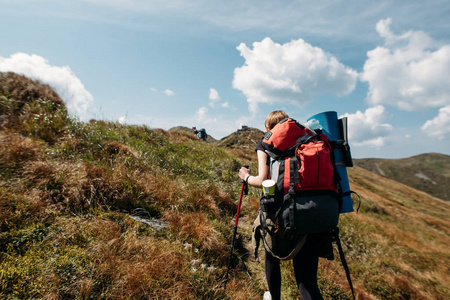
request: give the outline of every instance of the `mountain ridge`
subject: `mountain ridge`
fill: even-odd
[[[375,158],[361,159],[354,159],[354,164],[379,175],[392,179],[428,193],[443,200],[450,201],[450,156],[438,153],[426,153],[400,159],[379,159]]]

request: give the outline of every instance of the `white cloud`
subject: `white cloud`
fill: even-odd
[[[209,100],[215,101],[220,100],[220,98],[219,94],[217,90],[213,88],[210,88],[209,93]]]
[[[175,92],[171,91],[173,90],[167,89],[165,91],[164,89],[164,94],[170,97],[171,96],[175,95]]]
[[[203,125],[208,125],[213,124],[217,122],[217,118],[214,118],[208,117],[208,109],[205,107],[201,107],[197,110],[196,115],[196,117],[197,121]]]
[[[258,127],[255,124],[255,117],[250,115],[246,115],[239,117],[235,122],[235,126],[238,128],[242,128],[242,126]],[[259,125],[261,125],[260,123]]]
[[[51,86],[66,103],[69,112],[77,115],[82,119],[87,117],[87,111],[93,100],[93,96],[88,92],[79,78],[74,73],[69,66],[58,67],[50,65],[47,59],[34,54],[30,55],[25,53],[16,53],[7,58],[0,57],[0,71],[5,72],[10,71],[24,75],[32,79],[36,79]]]
[[[442,140],[446,137],[447,134],[450,134],[450,105],[440,108],[438,116],[436,117],[432,120],[427,121],[421,128],[423,131],[432,136],[435,136]]]
[[[154,93],[162,93],[167,96],[170,97],[175,95],[175,92],[169,89],[164,89],[166,90],[161,91],[154,87],[150,87],[149,90]]]
[[[206,115],[208,111],[209,110],[205,107],[201,107],[197,110],[196,115],[198,119],[198,120],[202,120],[205,119]]]
[[[432,107],[442,107],[450,104],[450,86],[449,82],[450,74],[450,45],[439,45],[427,34],[421,31],[407,31],[398,36],[390,30],[391,19],[378,21],[376,28],[380,36],[385,39],[385,45],[372,50],[367,53],[368,57],[361,75],[361,80],[369,83],[369,91],[366,100],[372,105],[383,104],[396,106],[406,111],[420,110]]]
[[[209,105],[210,107],[215,108],[216,106],[216,104],[223,108],[229,108],[229,102],[225,101],[226,102],[221,102],[221,98],[217,90],[213,88],[210,88],[209,91]]]
[[[70,17],[77,16],[84,19],[97,10],[106,11],[99,21],[98,15],[90,17],[97,21],[110,22],[114,21],[118,14],[124,14],[131,26],[150,26],[156,30],[164,30],[157,21],[178,19],[199,22],[199,26],[192,26],[196,29],[201,28],[202,33],[208,30],[217,32],[217,28],[229,30],[235,35],[244,33],[256,35],[260,32],[271,32],[283,37],[302,36],[321,36],[329,39],[350,40],[358,35],[358,42],[365,41],[376,37],[370,33],[370,26],[379,20],[381,16],[389,15],[405,23],[419,24],[425,28],[439,27],[443,32],[449,32],[448,12],[448,1],[443,0],[433,1],[413,0],[400,2],[396,1],[361,1],[353,0],[323,1],[283,1],[283,5],[279,5],[279,1],[259,1],[255,0],[245,1],[234,0],[230,1],[221,1],[199,0],[192,1],[176,0],[167,1],[117,0],[82,0],[93,4],[90,9],[85,9],[77,14],[71,6]],[[128,17],[130,13],[137,12],[148,16],[144,23],[135,19],[131,22]],[[186,32],[194,28],[185,26],[183,22],[170,22]],[[36,8],[32,6],[21,5],[22,9]],[[54,5],[53,11],[60,6]]]
[[[386,117],[385,108],[379,104],[378,106],[366,109],[365,112],[358,111],[353,114],[346,113],[344,116],[348,118],[349,138],[351,144],[357,146],[382,147],[386,142],[386,138],[391,132],[393,128],[392,125],[382,122]]]
[[[302,106],[311,101],[313,94],[324,93],[333,93],[339,95],[345,95],[354,90],[356,84],[357,72],[339,62],[335,57],[319,48],[312,46],[301,39],[295,40],[282,45],[274,42],[268,37],[262,41],[253,43],[253,51],[242,42],[237,48],[245,59],[245,63],[242,67],[234,69],[233,87],[243,92],[247,99],[250,111],[255,114],[260,103],[288,102]]]

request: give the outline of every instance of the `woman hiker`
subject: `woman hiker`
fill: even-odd
[[[314,299],[323,299],[317,284],[317,274],[319,255],[320,241],[317,235],[308,235],[307,239],[301,250],[293,259],[294,272],[296,280],[301,296],[303,300]],[[251,175],[250,169],[242,167],[239,172],[239,177],[253,187],[262,188],[262,182],[268,178],[269,170],[269,158],[262,147],[262,140],[256,145],[256,150],[258,161],[258,176]],[[281,279],[280,260],[274,257],[265,249],[265,274],[272,300],[278,300],[281,296]],[[267,117],[265,123],[265,131],[268,132],[283,119],[288,118],[288,115],[282,111],[278,110],[270,113]]]

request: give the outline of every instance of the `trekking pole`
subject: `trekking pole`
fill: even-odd
[[[243,179],[242,182],[240,195],[235,223],[234,227],[232,231],[232,238],[230,250],[229,254],[227,270],[225,278],[224,287],[226,289],[227,282],[230,269],[231,265],[231,259],[233,251],[235,238],[236,237],[239,218],[243,194],[247,195],[248,193],[248,186],[247,184]],[[245,166],[243,167],[247,168],[250,166]]]

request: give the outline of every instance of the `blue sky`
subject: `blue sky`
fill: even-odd
[[[333,110],[348,117],[351,148],[354,157],[402,158],[427,152],[450,154],[450,12],[450,1],[253,1],[244,1],[78,0],[67,1],[45,0],[0,0],[0,71],[14,71],[50,84],[68,104],[70,112],[83,120],[102,119],[130,124],[145,124],[150,127],[168,129],[175,126],[204,127],[214,138],[219,139],[246,125],[263,129],[264,119],[271,110],[282,109],[300,122],[319,112]]]

